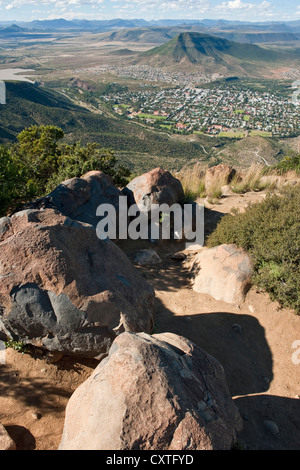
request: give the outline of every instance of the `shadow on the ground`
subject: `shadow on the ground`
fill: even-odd
[[[231,395],[233,396],[264,392],[268,390],[269,385],[273,378],[272,365],[273,367],[272,355],[265,337],[264,330],[256,319],[249,315],[237,314],[225,312],[216,312],[196,314],[185,316],[174,315],[157,299],[156,304],[155,327],[155,333],[170,332],[186,337],[199,346],[205,351],[215,357],[223,365]]]
[[[219,211],[213,210],[211,210],[205,207],[204,212],[204,234],[205,238],[211,234],[216,228],[218,224],[221,220],[224,215],[227,215],[224,213]]]
[[[171,332],[188,338],[214,357],[223,365],[230,393],[234,399],[243,419],[244,427],[238,438],[242,448],[249,449],[270,449],[287,450],[300,449],[300,400],[291,398],[268,395],[267,392],[273,379],[273,361],[272,354],[266,338],[265,331],[257,319],[249,314],[215,311],[207,313],[200,313],[199,305],[195,304],[195,310],[188,316],[173,313],[157,296],[155,307],[155,333]],[[177,292],[180,287],[186,288],[191,286],[191,282],[189,270],[175,263],[168,262],[161,271],[154,271],[150,281],[154,288],[168,292]],[[278,426],[279,432],[274,434],[274,424]],[[264,421],[271,421],[271,427],[265,426]]]
[[[169,310],[157,298],[156,302],[155,325],[155,334],[170,332],[186,337],[217,359],[223,365],[229,390],[240,412],[243,422],[243,430],[237,437],[242,449],[257,450],[300,450],[300,400],[286,397],[281,397],[265,394],[268,390],[273,377],[273,363],[272,354],[265,336],[265,332],[258,320],[250,315],[224,312],[198,313],[188,316],[175,315]],[[264,421],[271,421],[270,426],[266,425]],[[279,430],[277,434],[276,425]]]
[[[9,435],[15,443],[16,445],[16,450],[34,450],[36,447],[36,442],[34,437],[30,432],[29,430],[22,426],[16,425],[11,425],[9,426],[5,426],[6,429]]]
[[[50,381],[40,376],[27,378],[23,377],[19,381],[19,374],[9,365],[1,364],[0,369],[1,374],[0,389],[0,396],[13,397],[22,402],[28,407],[35,407],[41,409],[43,413],[52,412],[58,412],[63,410],[63,407],[58,404],[57,399],[58,396],[66,398],[70,398],[71,392],[55,385]]]
[[[200,313],[201,310],[195,301],[194,312],[189,316],[176,314],[163,304],[157,294],[155,308],[155,333],[168,331],[186,337],[219,360],[225,371],[230,391],[233,396],[265,392],[273,378],[272,368],[273,364],[271,352],[265,337],[265,331],[256,318],[251,315],[218,311],[213,311],[209,313]],[[169,255],[172,250],[180,249],[181,245],[165,245],[161,244],[156,247],[157,252],[163,260],[161,264],[152,266],[137,267],[143,275],[157,292],[162,291],[170,293],[186,292],[186,289],[191,289],[191,278],[190,263],[187,264],[169,259]]]
[[[247,448],[251,450],[300,450],[300,400],[297,398],[292,398],[261,394],[257,395],[239,397],[234,399],[237,406],[243,419],[243,429],[239,435],[239,442]]]
[[[300,450],[300,400],[291,398],[269,395],[267,392],[273,379],[273,362],[272,353],[267,341],[264,329],[257,319],[249,314],[215,311],[208,313],[200,313],[201,309],[195,304],[195,311],[190,316],[176,314],[163,304],[157,296],[155,307],[155,328],[153,333],[171,332],[188,338],[208,353],[215,357],[223,366],[230,392],[243,418],[244,427],[238,438],[242,448],[253,450],[257,449]],[[157,292],[178,293],[182,289],[183,295],[191,286],[191,277],[190,266],[169,259],[169,254],[185,249],[184,241],[176,244],[158,243],[151,246],[148,241],[142,244],[130,243],[122,247],[129,254],[135,250],[153,247],[162,259],[161,265],[148,266],[144,268],[137,267]],[[225,214],[219,212],[205,209],[205,237],[211,233]]]

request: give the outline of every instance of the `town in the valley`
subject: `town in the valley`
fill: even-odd
[[[128,70],[118,70],[118,75],[142,80],[143,74],[147,74],[148,84],[141,85],[134,91],[130,90],[125,86],[118,86],[109,93],[103,94],[100,98],[100,102],[109,104],[115,113],[128,119],[170,132],[174,132],[186,134],[195,133],[228,137],[243,137],[249,135],[260,135],[264,137],[292,137],[300,134],[300,123],[299,119],[300,107],[295,105],[292,98],[294,90],[292,86],[288,92],[283,93],[279,90],[260,90],[256,88],[235,86],[234,82],[221,79],[222,83],[213,81],[224,77],[202,77],[180,74],[167,74],[158,77],[152,67],[132,67]],[[164,88],[156,83],[164,80]],[[153,83],[148,83],[152,79]]]

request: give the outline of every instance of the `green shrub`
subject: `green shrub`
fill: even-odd
[[[207,239],[207,246],[213,246],[226,243],[233,243],[245,249],[251,254],[254,265],[254,282],[269,293],[272,299],[277,301],[284,307],[290,307],[300,314],[300,191],[298,187],[283,189],[279,195],[268,195],[264,201],[249,206],[244,213],[230,214],[223,217],[216,229]]]
[[[13,153],[12,155],[11,148],[3,145],[0,148],[0,217],[6,214],[6,212],[10,209],[11,205],[22,199],[26,193],[25,185],[27,169]]]
[[[285,173],[292,170],[293,171],[297,171],[295,172],[300,173],[300,154],[292,154],[294,155],[289,155],[284,157],[279,163],[275,165],[275,169],[279,170],[281,173]]]
[[[28,351],[29,345],[20,340],[19,341],[15,340],[8,340],[4,342],[6,348],[10,348],[14,350],[23,354]]]
[[[94,170],[102,171],[111,177],[116,185],[122,186],[127,184],[130,172],[127,168],[117,164],[117,160],[113,152],[107,149],[100,148],[94,143],[89,143],[85,146],[83,146],[78,142],[72,145],[67,145],[65,144],[60,147],[60,153],[58,157],[58,166],[57,171],[53,172],[50,178],[46,182],[45,188],[48,193],[64,180],[74,177],[79,177],[88,172]]]
[[[94,143],[89,143],[83,147],[79,141],[70,146],[62,142],[63,132],[60,128],[53,126],[33,126],[22,131],[18,136],[18,142],[7,146],[0,146],[0,217],[17,208],[20,204],[45,195],[61,182],[72,177],[79,177],[88,171],[95,170],[102,171],[110,176],[116,185],[122,186],[127,184],[130,172],[126,167],[119,165],[112,151],[100,147]]]

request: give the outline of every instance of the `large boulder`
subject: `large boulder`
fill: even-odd
[[[99,218],[96,214],[97,208],[102,204],[110,204],[115,208],[117,213],[119,209],[119,197],[124,195],[114,184],[110,177],[104,173],[99,171],[91,171],[80,177],[75,177],[64,181],[60,184],[51,192],[46,196],[24,205],[23,209],[34,209],[49,208],[56,209],[64,215],[69,217],[75,220],[90,224],[95,227],[99,223]]]
[[[196,255],[192,268],[193,276],[193,290],[199,293],[205,294],[209,294],[217,300],[221,300],[233,304],[239,304],[243,302],[246,294],[250,287],[253,270],[252,262],[248,253],[233,244],[226,244],[204,249]]]
[[[223,369],[217,360],[187,339],[171,333],[157,334],[152,336],[144,333],[124,333],[116,338],[109,352],[109,356],[100,363],[89,378],[77,388],[67,404],[64,428],[59,450],[225,450],[230,449],[241,427],[241,418],[229,393]]]
[[[158,167],[133,179],[123,190],[123,194],[127,195],[130,204],[137,204],[142,211],[147,212],[151,210],[151,204],[167,204],[170,206],[183,200],[184,196],[184,192],[180,180],[174,177],[170,172]]]
[[[141,331],[150,332],[153,324],[154,291],[134,267],[124,253],[111,240],[102,241],[97,238],[96,230],[90,225],[75,221],[52,209],[43,210],[25,210],[0,220],[0,329],[5,335],[52,351],[100,358],[107,354],[108,350],[117,334],[124,331]]]

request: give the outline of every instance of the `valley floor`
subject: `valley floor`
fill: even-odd
[[[183,250],[183,246],[164,244],[157,247],[151,244],[162,259],[162,264],[138,268],[156,291],[155,332],[172,332],[189,338],[220,361],[224,368],[230,392],[242,416],[244,427],[238,438],[237,448],[253,450],[300,450],[300,364],[295,363],[294,341],[300,340],[300,317],[290,310],[282,309],[265,294],[252,287],[242,305],[234,305],[215,300],[210,296],[194,292],[191,283],[191,267],[195,253],[185,249],[186,258],[183,262],[170,259],[170,254]],[[56,450],[59,444],[63,428],[66,405],[71,394],[91,373],[96,365],[96,361],[72,359],[65,357],[53,363],[51,358],[20,353],[8,348],[6,355],[6,364],[0,365],[0,420],[17,444],[17,449]],[[232,207],[242,207],[265,196],[263,192],[254,192],[243,195],[232,195],[221,199],[219,204],[207,208],[206,223],[212,228],[222,214],[230,211]],[[130,258],[133,250],[149,247],[144,241],[139,247],[128,244],[122,247]]]

